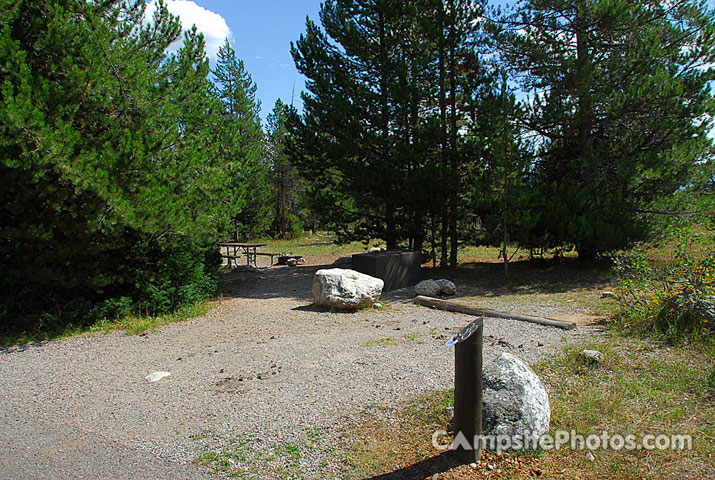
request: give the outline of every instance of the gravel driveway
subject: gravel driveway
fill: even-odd
[[[90,478],[147,479],[216,478],[194,460],[205,452],[219,452],[231,447],[230,465],[255,464],[245,472],[260,478],[275,478],[277,469],[287,472],[286,477],[323,478],[329,474],[339,477],[339,454],[333,448],[337,423],[367,407],[392,404],[431,389],[449,388],[453,380],[453,350],[444,345],[448,338],[475,318],[407,304],[409,290],[387,295],[385,309],[348,313],[321,312],[310,307],[310,285],[317,266],[280,267],[258,272],[231,272],[227,295],[208,315],[135,337],[116,333],[0,350],[0,442],[0,478]],[[588,333],[582,327],[571,332],[508,320],[485,319],[485,363],[507,350],[531,362],[556,349],[561,342]],[[143,378],[153,371],[170,371],[171,376],[153,384]],[[259,468],[262,461],[271,467]]]

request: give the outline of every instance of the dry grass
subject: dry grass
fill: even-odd
[[[541,464],[555,478],[583,479],[600,478],[643,479],[688,478],[699,479],[715,477],[715,400],[708,388],[708,379],[715,355],[712,347],[700,345],[670,346],[643,339],[625,338],[621,336],[607,336],[595,340],[585,347],[598,349],[606,354],[606,360],[601,368],[585,367],[577,356],[582,346],[568,348],[563,357],[538,364],[536,370],[551,388],[552,408],[552,429],[574,430],[585,435],[604,431],[641,436],[649,434],[674,434],[693,435],[693,451],[655,451],[635,450],[630,452],[609,450],[594,452],[592,457],[585,453],[566,450],[550,452],[543,457]]]
[[[366,245],[362,242],[357,241],[342,245],[335,244],[335,236],[326,232],[317,232],[317,233],[296,238],[283,240],[277,239],[268,239],[259,241],[268,245],[261,250],[271,252],[305,256],[340,256],[367,251],[370,247],[382,245],[381,241],[375,240]]]
[[[601,292],[614,289],[615,281],[609,262],[583,264],[572,258],[530,261],[524,260],[510,264],[508,276],[504,274],[503,265],[497,262],[479,261],[460,263],[457,269],[446,271],[423,266],[423,278],[448,278],[457,284],[460,302],[476,306],[487,306],[496,300],[508,309],[512,305],[516,311],[524,304],[566,306],[581,309],[595,316],[605,316],[610,314],[614,306],[614,300],[602,298]]]
[[[437,453],[430,442],[434,431],[449,429],[449,418],[445,410],[452,404],[452,391],[435,391],[394,408],[372,408],[365,411],[358,423],[346,427],[348,440],[344,478],[352,480],[374,478],[385,480],[410,479],[430,479],[437,478],[447,480],[520,478],[531,478],[513,476],[520,473],[538,476],[542,472],[535,456],[487,453],[483,453],[483,461],[478,465],[459,465],[449,452]]]
[[[564,448],[559,450],[499,455],[487,453],[479,466],[456,466],[447,455],[435,451],[431,445],[431,433],[447,426],[446,408],[451,402],[451,391],[434,392],[393,410],[368,411],[363,421],[349,430],[348,438],[356,439],[349,450],[348,460],[358,479],[389,473],[381,478],[499,479],[529,479],[536,478],[559,479],[696,479],[715,478],[715,393],[711,384],[715,347],[699,345],[673,347],[648,340],[627,338],[607,334],[582,345],[567,347],[562,356],[539,363],[535,369],[549,389],[552,408],[551,430],[573,430],[585,436],[605,430],[613,434],[656,435],[686,434],[693,436],[693,449],[688,451],[627,451],[599,450],[592,453]],[[588,367],[579,358],[578,353],[584,346],[605,352],[606,360],[601,367]]]

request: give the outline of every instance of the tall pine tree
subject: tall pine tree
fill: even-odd
[[[292,52],[298,69],[308,77],[308,94],[304,96],[304,115],[291,121],[293,162],[310,182],[308,190],[323,218],[337,230],[341,239],[383,238],[391,249],[400,244],[420,250],[429,230],[438,230],[444,239],[443,252],[451,247],[452,254],[442,262],[456,264],[458,201],[460,178],[459,130],[466,120],[461,106],[467,94],[464,79],[469,68],[466,61],[479,10],[470,2],[455,0],[446,5],[437,0],[415,0],[407,2],[388,0],[353,1],[333,0],[324,3],[320,13],[323,30],[308,20],[307,31],[293,47]]]
[[[44,2],[3,0],[0,4],[0,74],[0,230],[0,319],[18,324],[43,312],[60,323],[91,321],[90,310],[103,302],[123,297],[139,302],[151,312],[173,307],[207,293],[212,283],[211,243],[236,212],[224,204],[221,197],[234,185],[221,156],[220,133],[215,131],[220,105],[210,91],[208,64],[201,35],[192,30],[185,35],[183,49],[169,56],[166,48],[182,35],[179,22],[161,5],[150,23],[144,19],[145,2],[58,0]],[[94,313],[110,315],[109,311],[100,309]]]
[[[562,244],[574,245],[580,257],[589,258],[599,253],[627,245],[647,233],[644,214],[654,202],[688,184],[693,166],[708,160],[712,145],[706,134],[713,124],[709,117],[715,105],[709,84],[715,77],[715,34],[714,15],[701,0],[676,0],[672,2],[615,0],[521,0],[513,14],[504,16],[496,25],[500,30],[497,36],[502,56],[530,96],[525,105],[528,111],[526,128],[542,138],[537,147],[534,179],[542,193],[539,207],[545,212],[534,235]]]
[[[238,241],[263,236],[272,222],[270,203],[270,191],[269,165],[266,158],[265,139],[260,120],[260,103],[256,97],[257,86],[227,39],[218,51],[216,67],[213,72],[216,91],[224,106],[222,129],[225,133],[223,144],[226,156],[230,158],[231,170],[236,186],[243,190],[234,198],[224,198],[228,202],[235,202],[241,206],[240,213],[235,217],[232,234]]]
[[[281,99],[277,99],[273,109],[267,118],[267,154],[270,167],[273,197],[272,201],[274,212],[272,230],[279,238],[286,238],[303,231],[303,222],[300,216],[301,201],[304,189],[303,182],[296,169],[290,162],[286,149],[288,145],[288,133],[286,123],[291,108],[283,103]]]

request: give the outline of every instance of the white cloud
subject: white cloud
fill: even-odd
[[[174,15],[179,17],[184,30],[190,29],[195,24],[197,28],[205,37],[207,55],[213,60],[216,56],[218,49],[224,42],[226,38],[232,40],[232,33],[225,19],[220,15],[196,4],[193,0],[165,0],[165,4],[170,12]],[[150,20],[157,7],[157,0],[151,0],[147,5],[145,16]],[[182,38],[179,42],[175,42],[169,49],[174,51],[181,47]]]

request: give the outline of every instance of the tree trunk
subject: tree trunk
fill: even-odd
[[[578,6],[576,22],[577,27],[576,36],[577,57],[576,64],[576,83],[578,102],[578,153],[581,176],[581,184],[596,186],[595,170],[591,156],[592,148],[593,114],[593,107],[589,90],[590,82],[591,59],[589,52],[587,27],[583,2],[579,2]]]
[[[387,67],[386,42],[385,22],[383,13],[379,12],[380,65],[380,92],[382,113],[382,159],[389,159],[389,128],[390,116],[388,96],[388,76]],[[384,198],[385,204],[386,232],[385,237],[387,249],[395,249],[397,246],[397,241],[395,227],[395,208],[389,196],[389,192],[387,192]]]
[[[447,117],[445,69],[445,56],[444,35],[441,34],[439,41],[439,60],[439,98],[440,120],[440,130],[441,158],[443,166],[442,181],[445,189],[442,191],[447,192],[446,186],[449,184],[449,177],[447,172],[449,165],[447,155]],[[441,252],[440,267],[446,267],[448,260],[448,251],[447,238],[449,226],[448,203],[448,197],[445,193],[442,212],[441,239]],[[439,24],[442,33],[444,30],[444,4],[440,4]]]
[[[455,26],[456,20],[454,0],[449,0],[448,4],[450,9],[450,31],[449,35],[450,49],[450,99],[451,107],[450,130],[450,170],[451,184],[449,204],[450,221],[449,230],[451,241],[450,264],[450,268],[456,268],[457,264],[457,258],[458,238],[457,229],[458,199],[459,184],[460,182],[458,168],[457,141],[457,118],[456,91],[457,87],[456,82],[456,33]]]
[[[385,234],[386,246],[388,250],[392,250],[397,248],[397,242],[395,216],[395,211],[394,207],[391,202],[387,202],[385,211],[386,215],[386,232]]]
[[[504,264],[504,273],[506,277],[508,274],[509,259],[508,254],[508,243],[509,239],[508,232],[508,171],[507,166],[506,147],[504,150],[504,181],[503,204],[503,246],[502,253]]]
[[[287,230],[286,198],[286,189],[287,189],[285,176],[285,172],[281,170],[280,175],[280,202],[281,234],[281,238],[286,238]]]

